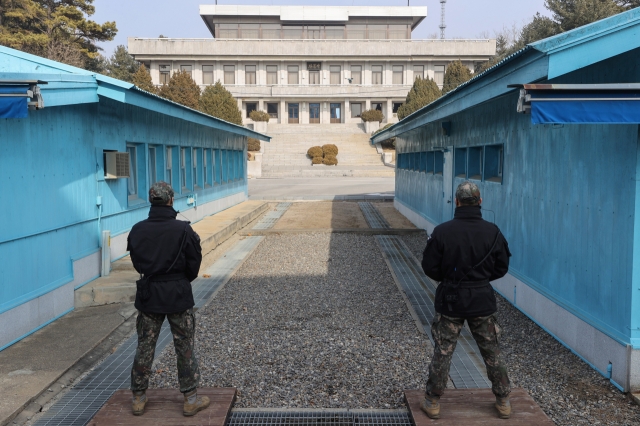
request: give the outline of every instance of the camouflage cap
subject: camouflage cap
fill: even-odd
[[[149,190],[149,202],[154,205],[167,205],[174,196],[174,192],[172,188],[167,182],[160,181],[153,184]]]
[[[456,190],[455,197],[461,204],[466,205],[474,205],[480,203],[480,193],[479,189],[477,185],[469,181],[465,181],[458,186]]]

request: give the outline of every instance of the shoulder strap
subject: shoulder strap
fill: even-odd
[[[496,246],[501,233],[500,229],[498,228],[497,234],[491,247],[487,254],[483,257],[483,259],[471,268],[465,273],[461,279],[459,279],[456,285],[457,287],[471,271],[475,269],[479,266],[484,263],[491,254]]]

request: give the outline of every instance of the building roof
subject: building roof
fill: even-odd
[[[546,81],[640,47],[640,7],[531,44],[436,100],[371,138],[371,143],[377,143],[464,110],[517,89],[508,86]]]
[[[379,18],[412,18],[412,30],[427,17],[427,6],[402,7],[392,6],[294,6],[238,5],[200,5],[200,15],[211,30],[211,24],[214,17],[235,17],[239,18],[258,17],[278,17],[282,23],[347,23],[351,17]]]
[[[241,126],[219,119],[160,97],[154,94],[142,90],[130,83],[6,47],[0,45],[0,80],[41,80],[49,82],[46,86],[41,87],[45,108],[58,106],[88,103],[98,103],[100,97],[110,98],[119,102],[150,110],[216,129],[262,140],[270,141],[270,137]]]

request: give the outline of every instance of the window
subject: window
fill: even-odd
[[[266,69],[267,71],[267,84],[270,85],[277,85],[278,83],[277,75],[278,71],[278,66],[274,65],[267,65]]]
[[[168,84],[168,83],[170,79],[171,66],[169,65],[161,65],[159,66],[160,76],[160,84]]]
[[[425,152],[420,152],[419,155],[419,171],[421,172],[425,172],[426,170],[427,153]]]
[[[291,65],[287,67],[288,71],[288,84],[293,85],[300,83],[298,77],[299,79],[298,71],[299,73],[299,68],[300,67]]]
[[[215,172],[215,182],[220,185],[223,181],[223,177],[222,172],[223,174],[222,159],[222,151],[218,149],[213,153],[215,164],[214,168]]]
[[[151,145],[148,149],[148,159],[149,181],[149,185],[152,185],[158,181],[157,177],[156,156],[156,147]]]
[[[322,37],[321,26],[308,26],[306,27],[307,31],[307,39],[321,39]]]
[[[224,84],[235,84],[235,66],[233,65],[225,65],[223,66],[224,72]]]
[[[184,192],[187,190],[187,149],[183,147],[184,148],[180,148],[180,186]]]
[[[392,84],[397,85],[402,85],[403,83],[403,66],[397,65],[392,66],[393,74]]]
[[[237,39],[238,37],[238,24],[219,24],[219,38],[228,38]]]
[[[200,149],[196,148],[192,148],[192,169],[193,171],[192,176],[192,180],[194,189],[202,188],[202,183],[198,171],[200,165],[199,162],[201,159],[201,155],[199,155]]]
[[[256,66],[254,65],[249,65],[245,66],[245,84],[248,85],[255,85],[256,83]]]
[[[426,153],[426,173],[434,173],[435,152],[434,151],[430,151]]]
[[[442,175],[443,173],[444,161],[444,153],[441,151],[435,151],[434,154],[434,174],[437,175]]]
[[[408,27],[405,25],[389,25],[389,39],[406,39],[410,38],[408,31]]]
[[[444,65],[435,65],[434,70],[434,80],[438,86],[442,86],[444,81],[445,67]]]
[[[386,39],[387,37],[387,26],[385,25],[369,25],[368,28],[368,38],[371,39]]]
[[[210,85],[214,83],[213,78],[213,66],[211,65],[204,65],[202,66],[203,78],[203,84],[208,85]]]
[[[166,152],[166,154],[165,165],[166,163],[165,170],[166,171],[165,176],[166,182],[170,184],[173,188],[174,185],[173,180],[173,166],[172,168],[173,161],[172,154],[173,150],[171,147],[167,147]]]
[[[330,66],[330,84],[333,85],[339,85],[341,82],[340,78],[341,72],[341,67],[339,66],[334,65]]]
[[[180,67],[180,71],[189,73],[190,76],[192,76],[192,65],[181,65]]]
[[[414,75],[414,81],[420,78],[424,79],[424,66],[422,65],[414,65],[413,69]]]
[[[504,149],[503,145],[489,145],[491,146],[486,146],[484,151],[485,159],[484,166],[485,164],[484,177],[486,181],[502,183],[503,173],[503,165]]]
[[[371,105],[371,109],[373,110],[382,111],[382,103],[380,102],[372,102]]]
[[[483,158],[483,147],[473,147],[468,149],[467,178],[477,180],[482,180]]]
[[[257,103],[246,103],[246,117],[249,118],[250,118],[250,113],[257,110]]]
[[[344,39],[345,26],[326,26],[325,29],[325,38],[328,39]]]
[[[285,39],[296,39],[294,40],[302,39],[302,33],[303,27],[301,26],[292,26],[286,25],[282,27],[283,29],[283,33],[282,38]]]
[[[358,66],[355,65],[351,66],[351,79],[350,83],[353,84],[362,84],[362,66]]]
[[[316,85],[320,84],[320,71],[309,71],[309,84],[312,85]]]
[[[138,179],[137,156],[137,151],[136,146],[132,145],[127,145],[126,149],[129,156],[129,160],[130,176],[127,180],[128,194],[128,198],[130,201],[138,198]]]
[[[267,112],[271,118],[278,118],[278,103],[267,103]]]
[[[467,153],[467,148],[456,148],[454,152],[454,176],[459,177],[466,178]]]
[[[360,103],[351,103],[351,117],[354,118],[360,117],[362,112],[362,104]]]
[[[241,38],[246,39],[257,39],[259,38],[260,26],[259,24],[240,24],[240,34]]]
[[[211,163],[211,149],[203,149],[203,179],[204,187],[208,187],[211,186],[212,180],[210,174],[211,170],[209,166]]]
[[[393,102],[392,105],[392,111],[394,114],[397,113],[398,109],[404,104],[401,102]]]
[[[348,25],[347,28],[347,38],[350,39],[358,39],[362,40],[366,39],[366,25]]]
[[[280,39],[281,37],[281,25],[279,24],[263,24],[261,25],[262,37],[264,39]]]
[[[382,66],[380,65],[372,65],[372,84],[375,85],[379,85],[383,84],[382,71]]]

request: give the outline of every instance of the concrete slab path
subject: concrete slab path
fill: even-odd
[[[395,188],[395,177],[369,177],[365,178],[355,177],[333,177],[329,178],[292,178],[270,179],[249,179],[249,200],[348,200],[352,199],[357,200],[393,199]]]

